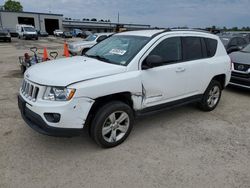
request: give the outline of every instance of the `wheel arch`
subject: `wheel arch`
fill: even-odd
[[[133,111],[133,103],[132,96],[130,92],[120,92],[122,93],[117,93],[109,95],[99,97],[93,100],[95,100],[95,101],[90,110],[87,117],[86,122],[86,127],[88,127],[88,131],[90,132],[90,126],[93,118],[96,113],[100,107],[101,107],[107,103],[113,101],[119,101],[123,102],[129,106],[130,106]]]
[[[225,88],[226,76],[225,74],[219,74],[221,75],[217,75],[212,78],[212,80],[218,81],[221,85],[222,89],[224,89]]]

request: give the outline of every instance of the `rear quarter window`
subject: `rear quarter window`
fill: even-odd
[[[209,38],[205,38],[205,40],[207,51],[207,56],[209,57],[213,57],[215,54],[217,50],[218,42],[217,40]]]

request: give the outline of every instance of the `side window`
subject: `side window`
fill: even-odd
[[[205,38],[206,45],[207,49],[207,56],[209,57],[213,57],[215,54],[217,50],[217,46],[218,44],[217,40],[208,38]]]
[[[184,37],[182,38],[183,46],[183,60],[186,61],[194,60],[203,58],[202,46],[201,42],[201,38],[199,37]]]
[[[248,44],[247,43],[243,38],[237,38],[238,40],[237,41],[239,46],[244,45]]]
[[[181,41],[180,37],[174,37],[172,38],[168,38],[164,40],[159,44],[151,51],[149,55],[155,55],[160,56],[163,60],[163,64],[171,63],[176,62],[178,62],[182,60],[182,52]]]

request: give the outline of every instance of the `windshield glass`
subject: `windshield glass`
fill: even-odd
[[[130,62],[134,57],[145,45],[150,39],[149,37],[134,36],[116,35],[118,36],[113,36],[99,43],[86,52],[86,56],[95,58],[106,62],[125,66],[129,64]]]
[[[35,32],[35,29],[31,27],[24,27],[24,31],[31,32]]]
[[[244,48],[242,50],[243,52],[247,52],[250,53],[250,44],[248,45]]]
[[[97,37],[97,35],[92,35],[88,36],[85,40],[86,41],[94,41]]]

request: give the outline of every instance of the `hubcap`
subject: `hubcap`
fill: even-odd
[[[220,95],[220,88],[217,86],[215,86],[210,90],[207,102],[209,107],[212,108],[218,103]]]
[[[102,128],[102,135],[105,140],[106,141],[110,143],[116,142],[122,139],[125,135],[129,127],[129,123],[130,123],[129,117],[127,113],[122,111],[116,111],[118,112],[114,112],[108,116],[108,117],[105,121]]]

